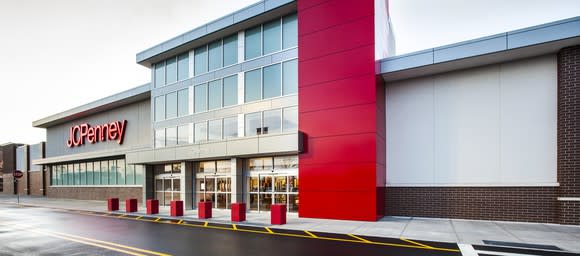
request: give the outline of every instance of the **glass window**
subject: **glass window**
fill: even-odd
[[[244,45],[245,51],[245,55],[244,55],[246,60],[261,56],[261,26],[256,26],[256,27],[249,29],[245,30],[245,40]]]
[[[126,164],[126,184],[129,185],[134,185],[135,183],[135,165]]]
[[[177,110],[177,114],[178,116],[182,116],[189,115],[189,89],[187,88],[182,90],[178,91],[177,100],[177,105],[178,103]]]
[[[238,45],[237,44],[237,40],[238,36],[239,35],[235,34],[234,35],[227,37],[223,39],[223,66],[228,66],[234,64],[238,62],[237,49]]]
[[[160,87],[164,85],[165,85],[165,66],[164,62],[160,62],[156,64],[155,65],[155,87]]]
[[[281,31],[280,18],[271,22],[263,24],[263,53],[264,55],[281,50]]]
[[[190,129],[190,125],[180,125],[182,126],[178,126],[178,132],[177,130],[178,137],[177,144],[181,145],[191,143],[189,142],[191,127]]]
[[[106,185],[109,184],[108,171],[109,166],[108,161],[101,161],[101,183],[102,185]]]
[[[253,136],[261,134],[261,112],[256,113],[245,114],[245,136]],[[260,132],[258,132],[258,129],[260,129]]]
[[[116,185],[117,183],[117,167],[116,160],[110,160],[109,163],[109,175],[108,173],[109,181],[109,185]]]
[[[178,80],[183,80],[189,78],[189,53],[185,53],[178,56]]]
[[[74,169],[72,164],[69,164],[67,170],[68,170],[67,175],[68,185],[74,185]]]
[[[223,79],[223,105],[224,107],[233,105],[237,105],[238,97],[237,79],[237,75],[227,77]]]
[[[252,158],[248,159],[248,169],[251,170],[268,170],[273,169],[272,166],[272,158],[270,157],[264,157],[260,158]]]
[[[262,134],[269,134],[280,133],[281,131],[281,113],[280,109],[278,109],[274,110],[264,111],[264,121]]]
[[[68,166],[65,165],[61,166],[61,180],[60,184],[63,185],[67,185],[68,183],[68,174],[67,167]]]
[[[298,127],[298,111],[297,107],[289,107],[291,108],[287,108],[283,109],[283,131],[286,132],[297,131]]]
[[[177,145],[177,127],[168,127],[170,128],[166,128],[166,146],[173,146]]]
[[[166,119],[174,118],[177,117],[177,92],[173,92],[166,95]]]
[[[101,169],[100,162],[94,162],[93,164],[94,176],[94,180],[93,178],[94,184],[95,185],[100,185],[101,183]]]
[[[167,59],[166,62],[166,84],[170,84],[176,82],[177,80],[177,64],[176,59],[174,56],[173,58]]]
[[[238,137],[237,117],[235,115],[234,117],[224,118],[223,121],[223,132],[224,138],[229,138]]]
[[[283,40],[283,47],[284,49],[292,47],[297,46],[297,39],[298,35],[297,30],[297,18],[296,14],[292,14],[294,15],[289,15],[285,17],[283,17],[283,22],[282,20],[283,26],[283,36],[282,34]]]
[[[91,162],[87,163],[86,164],[86,184],[89,185],[93,185],[93,163]]]
[[[155,147],[158,148],[165,147],[165,129],[156,129],[155,132]]]
[[[216,162],[214,161],[207,161],[203,162],[200,162],[199,164],[199,168],[198,172],[216,172]]]
[[[87,172],[86,167],[86,163],[80,163],[79,169],[80,179],[80,185],[84,185],[88,184],[86,182],[87,177],[86,172]]]
[[[297,93],[298,83],[298,72],[297,59],[289,61],[283,63],[283,94],[286,95],[290,94]]]
[[[165,119],[165,96],[159,96],[155,98],[155,121],[160,121]]]
[[[230,173],[231,171],[231,161],[229,160],[221,160],[216,162],[217,168],[217,172],[226,173]]]
[[[263,99],[279,96],[281,95],[281,65],[279,64],[268,66],[263,68]]]
[[[195,126],[194,137],[195,135],[195,141],[196,143],[200,142],[207,141],[207,122],[204,122],[200,123],[196,123]]]
[[[202,84],[195,86],[195,101],[194,99],[195,107],[195,113],[204,112],[202,111],[207,111],[207,84]]]
[[[221,140],[222,138],[222,120],[220,119],[216,120],[213,120],[209,121],[208,130],[209,135],[209,139],[210,141],[215,140]]]
[[[80,167],[79,165],[81,164],[76,163],[78,164],[74,164],[74,185],[80,185]]]
[[[117,160],[117,184],[120,185],[125,185],[126,183],[125,179],[126,177],[125,161],[124,159],[121,159]]]
[[[296,156],[284,156],[282,157],[274,157],[274,168],[277,169],[284,169],[297,168],[298,166],[298,157]]]
[[[208,53],[209,59],[209,71],[217,69],[221,67],[222,67],[222,42],[223,41],[219,40],[208,45],[208,49],[209,55]]]
[[[201,47],[197,48],[194,51],[194,74],[197,75],[204,73],[208,71],[208,65],[207,61],[208,61],[207,55],[207,51],[206,46]]]
[[[143,183],[145,167],[142,165],[135,165],[135,184],[140,185],[144,184]]]
[[[250,71],[245,73],[245,85],[244,83],[245,89],[244,88],[245,95],[245,102],[249,102],[262,99],[261,98],[261,69],[255,69],[257,70]]]
[[[208,105],[208,109],[210,110],[220,108],[222,107],[222,87],[221,80],[217,80],[215,81],[209,82],[209,91],[208,95],[209,95]]]

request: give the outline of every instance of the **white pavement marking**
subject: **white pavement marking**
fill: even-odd
[[[517,253],[501,252],[493,251],[477,250],[478,253],[490,255],[505,256],[541,256],[543,255],[531,254],[523,254]]]
[[[473,247],[472,245],[468,244],[459,244],[458,242],[458,246],[463,256],[478,256],[477,252],[476,251]]]

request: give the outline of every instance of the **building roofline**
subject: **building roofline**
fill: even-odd
[[[387,58],[380,60],[380,73],[386,82],[417,77],[484,65],[509,61],[558,52],[561,48],[580,44],[580,16],[571,18],[507,32],[424,50]]]
[[[108,110],[150,98],[151,88],[150,82],[127,90],[77,107],[31,122],[33,127],[42,128],[46,128],[76,119]]]
[[[235,25],[246,26],[254,26],[265,20],[260,17],[271,18],[271,14],[286,13],[290,10],[294,11],[296,8],[296,0],[264,0],[214,20],[168,40],[140,52],[136,54],[136,62],[144,66],[149,67],[154,63],[168,57],[179,53],[189,48],[193,48],[197,45],[196,42],[205,37],[220,31],[227,33],[231,33],[241,29]],[[212,37],[197,44],[201,45],[218,38]]]

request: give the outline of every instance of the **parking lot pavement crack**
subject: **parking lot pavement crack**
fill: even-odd
[[[509,231],[510,230],[506,228],[498,223],[494,221],[491,223],[493,223],[501,229],[505,231],[508,234],[514,238],[521,242],[525,242],[513,233]]]
[[[400,234],[399,233],[399,237],[403,237],[406,230],[409,225],[414,218],[415,217],[413,217],[409,218],[409,219],[403,228]]]
[[[452,219],[449,219],[450,224],[453,231],[455,235],[457,243],[463,242],[461,241],[456,229]]]

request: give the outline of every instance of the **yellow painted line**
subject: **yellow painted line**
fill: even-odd
[[[180,224],[184,222],[184,220],[180,220],[177,224]]]
[[[139,216],[135,219],[138,220],[140,219],[143,218],[143,216]]]
[[[67,236],[80,239],[86,240],[109,245],[123,248],[141,252],[160,256],[169,256],[169,254],[162,253],[144,249],[128,246],[110,242],[83,237],[78,236],[74,235],[57,232],[52,231],[51,233],[53,233],[64,236]]]
[[[348,236],[349,236],[364,242],[367,243],[372,243],[371,241],[364,239],[353,234],[348,234]]]
[[[303,231],[314,238],[318,238],[319,237],[314,234],[306,230]]]
[[[154,220],[154,222],[158,222],[161,218],[158,218]]]
[[[207,221],[204,223],[204,227],[208,227],[208,223]]]
[[[274,234],[274,232],[270,229],[267,227],[263,227],[269,232],[267,233]]]
[[[116,217],[118,218],[122,218],[126,216],[126,214],[122,214],[122,215]]]
[[[238,230],[237,227],[237,225],[236,224],[232,224],[233,228],[233,230]]]
[[[413,244],[427,248],[434,248],[434,247],[420,243],[406,239],[402,237],[400,239],[403,241]]]

